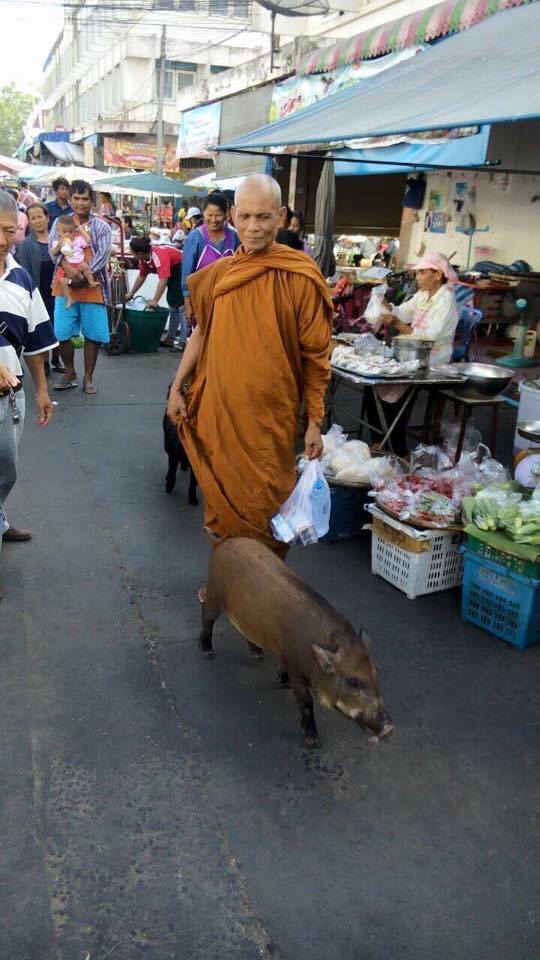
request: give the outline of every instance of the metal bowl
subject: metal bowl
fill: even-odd
[[[540,444],[540,420],[532,420],[528,421],[524,421],[518,422],[517,427],[518,434],[526,440]]]
[[[394,359],[402,362],[414,360],[419,360],[419,368],[425,368],[429,365],[429,361],[434,341],[405,335],[394,337],[392,344]]]
[[[463,396],[473,398],[485,397],[483,398],[495,397],[508,387],[514,377],[514,371],[489,364],[472,362],[456,364],[456,371],[468,378],[464,384],[457,385],[455,389]]]

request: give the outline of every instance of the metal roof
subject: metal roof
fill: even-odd
[[[417,56],[364,82],[360,82],[288,117],[264,126],[233,141],[219,146],[218,150],[262,151],[279,146],[344,142],[367,137],[492,124],[540,117],[540,58],[538,54],[538,37],[540,33],[540,3],[504,11],[484,21],[474,28],[453,36],[425,50]]]

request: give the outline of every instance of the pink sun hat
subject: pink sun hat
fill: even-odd
[[[417,264],[411,264],[406,266],[407,270],[415,271],[425,269],[440,270],[446,278],[449,283],[459,283],[457,275],[446,256],[437,252],[427,252]]]

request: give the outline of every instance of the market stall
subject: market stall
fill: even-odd
[[[522,650],[540,640],[540,420],[524,427],[528,439],[536,438],[538,446],[527,471],[516,471],[512,480],[510,470],[491,456],[489,449],[480,443],[468,450],[455,462],[455,433],[438,446],[420,444],[406,461],[374,450],[360,440],[352,439],[335,423],[323,437],[323,455],[319,466],[299,460],[299,484],[274,522],[277,538],[305,544],[318,540],[334,542],[367,532],[371,535],[372,571],[411,599],[461,586],[461,616]],[[312,514],[305,479],[316,476],[317,502]],[[328,485],[326,523],[322,523],[324,486]],[[303,485],[303,499],[296,498]]]

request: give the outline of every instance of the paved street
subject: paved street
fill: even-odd
[[[386,704],[397,727],[394,741],[377,746],[340,715],[317,709],[323,751],[311,754],[302,747],[293,695],[275,687],[276,663],[255,664],[234,629],[223,621],[216,631],[216,660],[204,663],[195,645],[200,611],[194,594],[204,579],[208,548],[201,530],[201,510],[187,507],[187,479],[181,474],[173,497],[165,495],[161,421],[166,387],[177,364],[174,356],[100,357],[95,401],[78,391],[59,395],[54,424],[46,432],[27,421],[19,485],[8,504],[11,521],[34,531],[31,544],[5,545],[2,556],[0,612],[3,656],[0,704],[2,824],[0,960],[136,960],[271,960],[531,960],[538,955],[539,858],[534,849],[537,772],[539,646],[523,654],[460,621],[458,590],[412,601],[370,573],[370,538],[294,553],[292,565],[356,624],[369,629]]]

